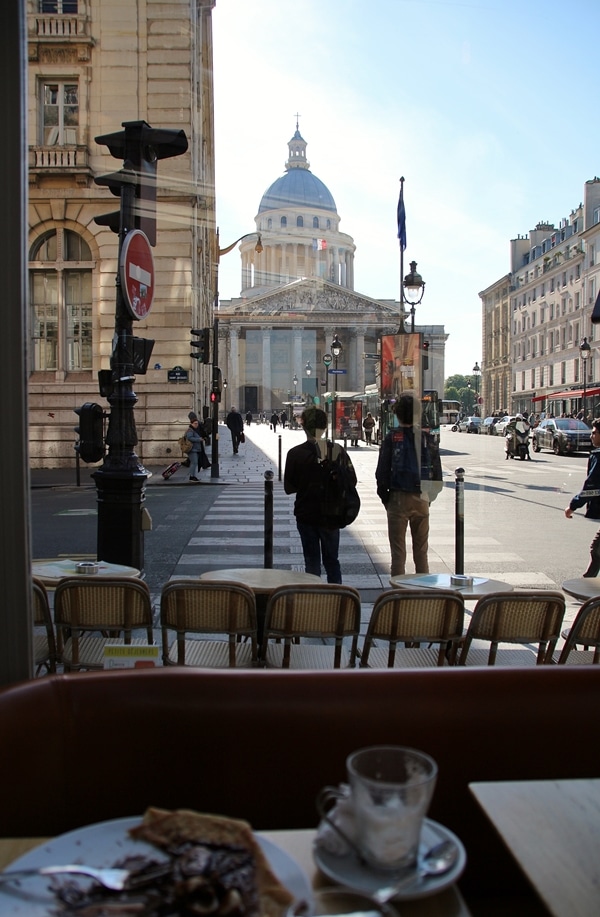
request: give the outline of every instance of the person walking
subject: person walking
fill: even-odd
[[[582,490],[572,498],[569,505],[564,511],[566,518],[571,519],[575,511],[585,505],[586,509],[585,514],[586,518],[595,519],[600,519],[600,419],[592,420],[592,426],[590,435],[592,447],[588,461],[586,478]],[[590,546],[590,560],[587,570],[583,573],[583,577],[596,577],[600,571],[600,529],[595,535]]]
[[[273,411],[273,412],[270,419],[270,425],[274,432],[276,432],[276,429],[279,422],[279,416],[276,411]]]
[[[421,429],[419,445],[413,419],[420,406],[412,394],[403,393],[393,408],[399,424],[388,433],[383,441],[376,470],[377,493],[386,508],[388,523],[388,534],[391,552],[391,576],[400,575],[406,573],[406,529],[410,525],[413,558],[416,573],[429,573],[428,554],[429,516],[430,504],[442,488],[442,472],[438,446],[431,434]],[[416,452],[420,444],[420,455]]]
[[[186,438],[191,442],[192,446],[188,456],[190,462],[189,471],[190,469],[189,481],[196,483],[200,482],[198,476],[199,469],[203,466],[202,456],[204,452],[204,431],[201,429],[198,417],[194,412],[190,412],[189,417],[189,426],[186,432]]]
[[[372,435],[376,422],[372,416],[372,412],[368,412],[363,422],[363,427],[365,434],[365,441],[369,446],[372,442]]]
[[[242,439],[244,424],[241,413],[236,410],[235,406],[231,406],[230,412],[228,414],[226,420],[226,424],[230,431],[232,442],[233,454],[238,454],[239,445]]]
[[[325,570],[328,583],[342,584],[342,577],[339,554],[340,528],[326,528],[319,524],[322,509],[318,470],[319,463],[327,456],[327,444],[325,440],[327,425],[327,416],[323,410],[311,406],[302,412],[300,422],[306,435],[306,441],[290,449],[287,455],[284,473],[284,489],[287,494],[296,494],[294,512],[302,546],[305,564],[305,572],[321,576],[321,563]],[[336,442],[333,446],[332,457],[334,462],[342,449]],[[356,484],[356,477],[349,458],[348,463]]]
[[[246,413],[245,418],[246,423],[249,427],[251,425],[253,417],[252,413],[249,409]]]

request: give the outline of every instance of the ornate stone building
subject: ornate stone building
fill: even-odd
[[[93,222],[96,215],[115,210],[119,202],[93,179],[122,167],[94,137],[120,130],[122,122],[144,120],[154,127],[184,129],[190,143],[186,155],[158,162],[157,244],[154,250],[155,292],[151,314],[135,325],[134,334],[156,341],[147,374],[135,376],[137,451],[142,461],[164,460],[191,408],[198,408],[194,393],[204,391],[211,370],[189,359],[190,328],[210,325],[216,280],[212,56],[212,0],[27,0],[30,278],[29,355],[30,452],[32,466],[74,465],[75,408],[88,400],[109,408],[99,393],[98,370],[108,369],[115,323],[115,287],[118,247],[117,235]],[[169,381],[174,367],[182,367],[178,382]]]
[[[233,404],[245,411],[272,411],[297,396],[321,396],[325,391],[364,392],[365,386],[376,382],[377,361],[363,355],[376,353],[380,335],[397,333],[402,321],[399,303],[393,300],[378,301],[354,291],[354,239],[339,230],[340,220],[333,196],[324,184],[310,171],[305,142],[297,127],[288,145],[289,154],[284,173],[264,192],[255,218],[256,232],[241,242],[241,297],[219,303],[219,354],[223,377],[228,380],[225,409]],[[426,332],[429,343],[430,366],[426,372],[425,387],[443,391],[445,334],[442,325],[415,329]],[[331,343],[336,333],[344,348],[337,362],[340,374],[328,375],[322,357],[331,351]],[[261,243],[256,252],[257,235]]]

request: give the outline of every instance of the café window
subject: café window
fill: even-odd
[[[86,241],[74,231],[59,228],[45,233],[31,246],[29,267],[31,348],[31,371],[83,371],[92,369],[92,254]]]
[[[41,146],[76,145],[79,120],[79,91],[78,82],[71,81],[44,81],[41,85]]]

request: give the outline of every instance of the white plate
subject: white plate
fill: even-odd
[[[12,863],[6,870],[54,865],[83,863],[99,867],[110,866],[127,855],[137,853],[148,854],[158,860],[164,858],[158,850],[150,844],[129,838],[128,830],[141,823],[140,817],[128,817],[104,822],[84,827],[62,835],[47,843],[30,851]],[[0,917],[48,917],[56,912],[57,900],[48,890],[50,879],[46,877],[34,877],[21,882],[19,887],[6,884],[0,887]],[[310,882],[293,858],[271,841],[257,834],[256,837],[276,876],[295,898],[311,901],[312,893]],[[83,883],[89,883],[89,879],[83,879]]]
[[[394,882],[389,873],[372,869],[362,864],[353,850],[344,856],[335,855],[315,844],[313,854],[316,865],[328,877],[339,884],[360,892],[372,894],[382,887]],[[394,900],[411,900],[425,897],[435,894],[452,885],[461,876],[466,864],[466,852],[461,842],[455,834],[440,824],[429,819],[424,819],[418,856],[422,857],[433,845],[449,838],[458,848],[458,856],[453,868],[443,875],[426,877],[420,880],[415,879],[415,885],[409,885],[395,896]]]

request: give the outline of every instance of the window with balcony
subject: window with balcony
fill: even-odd
[[[68,372],[92,370],[92,256],[88,244],[75,232],[65,229],[48,231],[34,243],[30,252],[30,290],[32,371],[52,371],[63,370]]]
[[[77,14],[78,10],[78,0],[39,0],[39,12],[53,14]]]
[[[42,146],[77,145],[77,131],[79,123],[79,91],[78,82],[72,81],[44,81],[41,85],[41,142]]]

